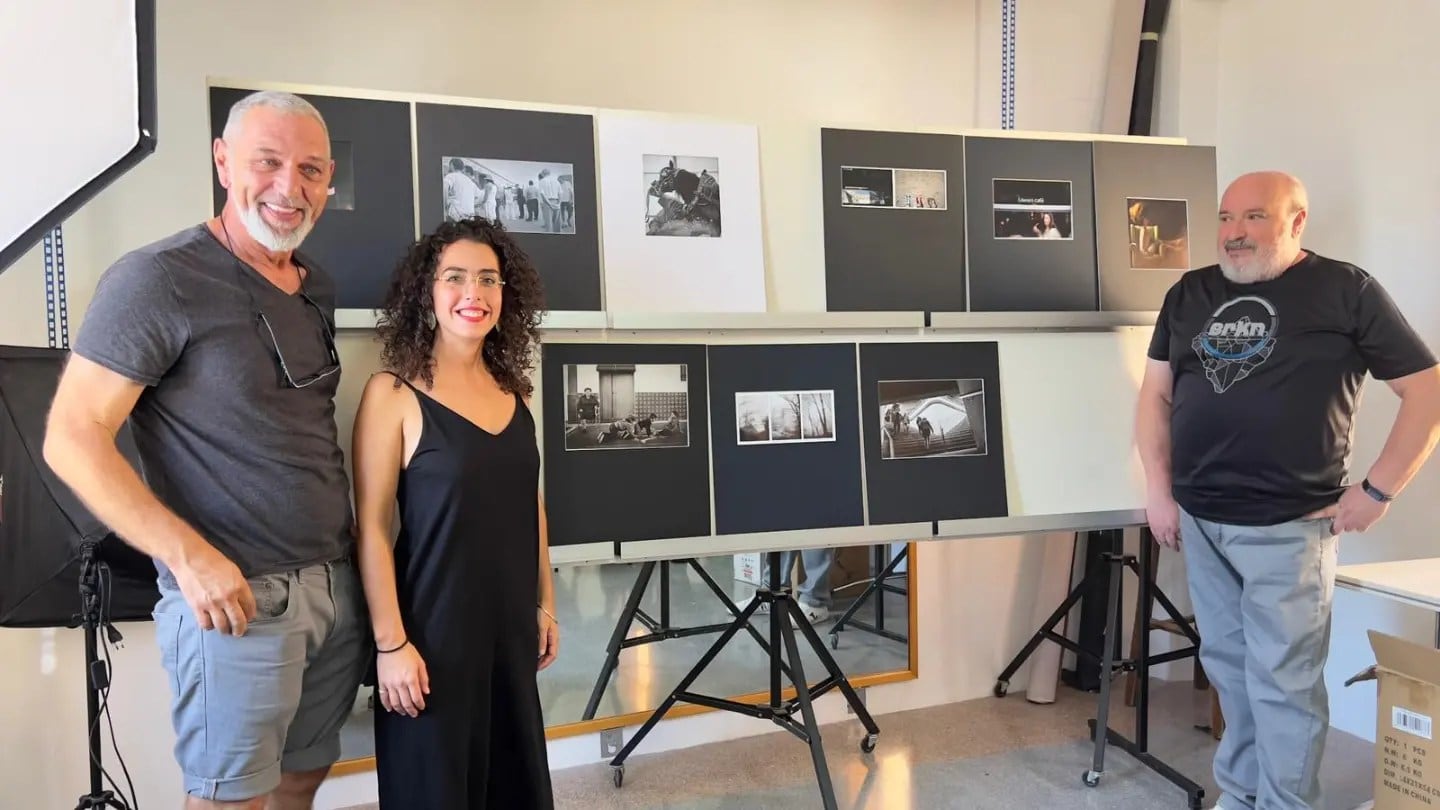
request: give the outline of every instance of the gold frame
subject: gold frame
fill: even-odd
[[[859,688],[913,680],[919,677],[918,624],[918,599],[916,563],[919,542],[912,540],[906,543],[907,556],[906,569],[908,612],[908,663],[906,669],[865,674],[849,679],[852,686]],[[588,720],[548,726],[544,735],[547,741],[598,732],[608,729],[642,724],[653,714],[654,709]],[[374,755],[336,762],[328,774],[330,778],[368,772],[375,769]],[[666,720],[720,711],[710,707],[686,703],[673,706],[666,714]],[[768,699],[769,691],[758,691],[728,698],[740,702],[754,702]],[[795,693],[794,687],[786,687],[782,692],[782,699],[793,697]]]

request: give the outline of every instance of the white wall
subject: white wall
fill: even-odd
[[[731,117],[760,125],[768,281],[772,310],[820,310],[824,307],[818,128],[824,124],[935,130],[997,125],[999,118],[999,3],[937,0],[882,5],[865,0],[749,0],[706,7],[640,0],[617,3],[477,4],[456,0],[367,5],[339,0],[312,0],[299,15],[275,0],[255,0],[242,13],[201,3],[159,4],[159,147],[156,153],[65,224],[73,329],[78,327],[98,274],[124,250],[191,224],[208,215],[210,196],[205,76],[628,108]],[[988,695],[998,672],[1030,634],[1042,540],[1000,539],[924,546],[918,554],[920,679],[870,690],[869,705],[878,713]],[[0,630],[0,751],[0,806],[63,807],[86,789],[80,639],[75,632]],[[1017,127],[1087,131],[1098,122],[1112,3],[1095,0],[1094,17],[1050,3],[1020,3]],[[149,624],[126,625],[127,648],[118,651],[112,705],[119,742],[143,804],[170,804],[179,793],[179,776],[171,760],[166,694]],[[0,340],[44,344],[43,284],[37,252],[0,278]],[[650,737],[641,752],[773,730],[771,725],[731,715],[710,715],[666,723]],[[376,361],[368,336],[351,334],[341,340],[347,371],[338,406],[344,442],[361,385]],[[342,806],[374,797],[372,776],[338,778],[324,788],[321,807]],[[556,767],[598,759],[595,735],[552,743]],[[472,54],[500,43],[521,45],[523,63],[499,51],[500,67],[478,70]],[[837,694],[822,701],[822,721],[845,717]],[[694,77],[661,60],[667,53],[701,71]]]
[[[1432,154],[1440,137],[1440,108],[1435,103],[1440,64],[1432,33],[1440,27],[1440,6],[1428,0],[1392,0],[1379,6],[1335,0],[1268,0],[1224,3],[1219,10],[1216,103],[1220,177],[1227,178],[1252,169],[1277,168],[1296,173],[1308,186],[1311,211],[1304,244],[1323,254],[1352,261],[1373,273],[1397,300],[1405,315],[1431,345],[1440,350],[1440,234],[1429,225],[1440,202],[1440,168]],[[1343,680],[1374,660],[1364,631],[1370,626],[1429,644],[1434,640],[1434,615],[1341,590],[1337,595],[1328,680],[1332,702],[1332,725],[1373,740],[1375,699],[1374,682],[1343,688]],[[1440,493],[1440,464],[1431,461],[1380,523],[1365,534],[1341,538],[1341,564],[1436,556],[1434,512]],[[1363,475],[1384,443],[1399,402],[1386,387],[1371,380],[1359,415],[1353,468],[1356,480]]]

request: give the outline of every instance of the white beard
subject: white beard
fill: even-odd
[[[250,236],[270,251],[292,251],[298,248],[307,236],[313,225],[313,221],[308,211],[302,211],[302,221],[291,234],[285,235],[278,233],[265,222],[259,210],[259,202],[250,207],[240,207],[240,217]]]
[[[1226,278],[1235,283],[1248,284],[1271,280],[1279,276],[1286,268],[1277,260],[1275,246],[1259,247],[1248,243],[1243,246],[1252,248],[1252,256],[1243,264],[1235,263],[1223,249],[1220,254],[1218,264]]]

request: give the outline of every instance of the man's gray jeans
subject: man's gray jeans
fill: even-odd
[[[1214,776],[1222,793],[1221,804],[1229,809],[1279,810],[1320,808],[1319,767],[1329,723],[1328,695],[1323,676],[1328,651],[1338,543],[1329,518],[1293,521],[1266,527],[1235,526],[1196,519],[1181,509],[1180,531],[1190,593],[1202,642],[1199,655],[1207,676],[1217,691],[1226,726],[1214,760]]]

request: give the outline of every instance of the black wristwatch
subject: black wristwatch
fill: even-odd
[[[1365,493],[1375,500],[1382,503],[1387,503],[1394,500],[1394,496],[1382,492],[1371,484],[1367,478],[1361,482],[1362,489]]]

